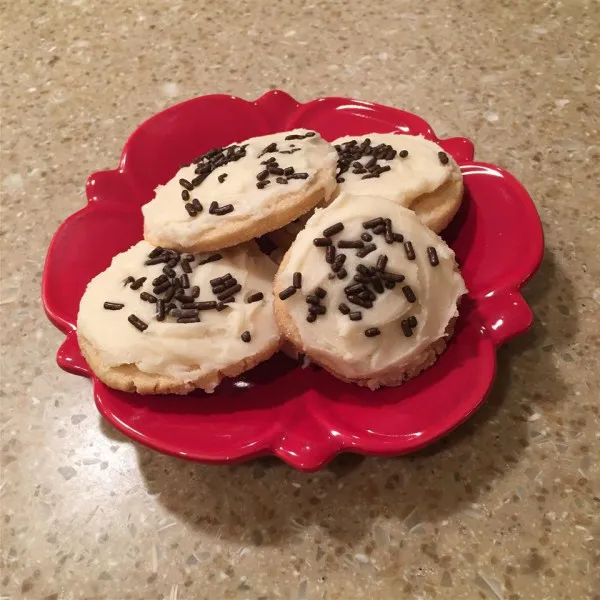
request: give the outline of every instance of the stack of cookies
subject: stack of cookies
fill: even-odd
[[[399,384],[431,365],[444,349],[453,329],[459,300],[466,290],[451,249],[437,235],[450,221],[461,204],[463,185],[459,167],[437,144],[416,136],[385,134],[341,138],[330,144],[314,131],[298,129],[215,148],[180,169],[170,181],[156,189],[154,198],[143,207],[145,239],[113,259],[111,266],[91,281],[82,297],[78,318],[78,339],[83,354],[98,378],[112,388],[144,394],[183,394],[199,388],[211,393],[225,376],[236,376],[270,357],[285,344],[339,378],[373,388]]]

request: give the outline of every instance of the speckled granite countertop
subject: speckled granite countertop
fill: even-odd
[[[600,470],[599,465],[600,314],[599,205],[600,6],[595,0],[419,2],[395,1],[369,7],[363,2],[237,1],[182,3],[18,0],[2,3],[2,146],[1,447],[1,597],[42,599],[299,600],[407,599],[600,599]],[[85,203],[83,185],[89,172],[114,166],[128,133],[154,112],[192,96],[220,91],[251,99],[276,86],[304,101],[319,95],[347,95],[399,106],[426,117],[441,135],[465,135],[474,140],[479,158],[502,165],[519,177],[533,195],[545,226],[547,249],[542,268],[525,292],[538,318],[531,332],[500,351],[498,381],[484,409],[445,441],[409,459],[341,458],[318,474],[300,474],[273,460],[228,468],[211,468],[168,458],[131,443],[98,418],[88,381],[59,371],[53,357],[63,336],[46,321],[39,302],[40,277],[47,244],[58,223]]]

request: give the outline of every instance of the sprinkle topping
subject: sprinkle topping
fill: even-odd
[[[108,301],[103,304],[104,309],[109,310],[114,310],[112,311],[120,310],[124,308],[124,304],[120,303],[108,302]]]

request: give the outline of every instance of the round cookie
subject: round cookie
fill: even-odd
[[[275,264],[260,251],[254,242],[212,254],[181,255],[175,251],[156,248],[143,240],[126,251],[116,256],[109,267],[90,282],[81,300],[77,323],[78,340],[83,355],[98,378],[111,388],[143,394],[184,394],[199,388],[211,393],[225,376],[236,376],[268,358],[280,347],[280,336],[273,317],[272,300],[272,285]]]
[[[439,233],[448,225],[460,207],[463,194],[463,182],[460,168],[451,156],[444,152],[440,146],[420,136],[375,133],[362,136],[344,136],[332,142],[339,154],[337,177],[339,193],[346,192],[358,195],[374,195],[393,201],[414,211],[425,225]]]
[[[444,349],[458,313],[457,305],[466,288],[456,264],[453,251],[430,229],[423,225],[414,212],[386,199],[372,196],[355,196],[343,193],[327,208],[317,210],[286,254],[276,276],[274,305],[277,322],[283,334],[298,350],[342,380],[354,382],[372,389],[399,384],[430,366]]]
[[[154,199],[142,207],[144,218],[144,238],[153,244],[189,252],[211,251],[239,244],[284,226],[329,198],[336,188],[335,175],[337,155],[333,147],[314,132],[302,129],[253,138],[222,148],[213,149],[190,164],[181,168],[173,179],[156,189]]]

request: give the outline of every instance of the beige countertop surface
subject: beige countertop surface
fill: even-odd
[[[600,154],[600,4],[595,0],[416,2],[298,1],[146,2],[17,0],[1,4],[2,71],[1,356],[1,599],[67,599],[272,600],[581,599],[600,598],[600,260],[598,255]],[[529,333],[500,349],[498,379],[487,403],[467,424],[431,449],[406,459],[341,457],[317,474],[301,474],[272,459],[231,467],[209,467],[170,458],[133,444],[100,419],[93,404],[90,381],[59,371],[54,356],[63,336],[47,322],[40,304],[40,280],[47,244],[61,220],[85,204],[84,183],[90,172],[115,166],[127,134],[152,114],[183,99],[220,91],[251,100],[270,88],[284,89],[302,101],[323,95],[344,95],[398,106],[425,117],[441,136],[462,135],[473,139],[479,159],[499,164],[517,176],[532,194],[544,224],[547,248],[541,269],[524,292],[538,319]]]

